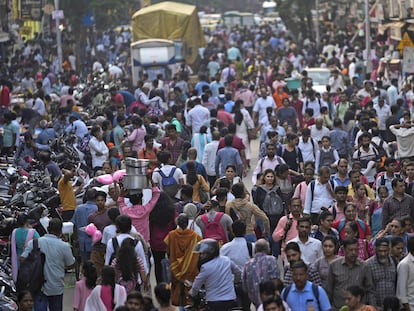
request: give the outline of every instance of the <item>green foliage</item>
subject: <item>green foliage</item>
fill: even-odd
[[[131,13],[135,12],[138,8],[136,1],[124,0],[60,0],[60,8],[65,12],[65,17],[74,30],[75,32],[80,30],[82,23],[82,19],[85,14],[92,11],[94,15],[97,30],[103,30],[122,24],[129,24],[130,22]]]

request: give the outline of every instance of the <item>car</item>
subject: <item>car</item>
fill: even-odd
[[[332,69],[326,68],[312,67],[314,68],[308,68],[304,69],[306,70],[308,74],[308,78],[312,80],[312,88],[317,92],[321,94],[327,91],[326,86],[329,85],[329,80],[331,76],[331,73]]]

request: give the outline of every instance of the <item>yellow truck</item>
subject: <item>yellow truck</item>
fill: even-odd
[[[135,55],[143,54],[148,55],[139,51],[140,48],[148,48],[151,41],[158,42],[154,45],[161,50],[169,59],[159,63],[155,61],[154,66],[168,66],[173,69],[174,62],[178,64],[184,61],[191,66],[197,62],[199,54],[199,48],[204,47],[206,43],[199,19],[196,7],[192,5],[167,1],[142,8],[132,16],[132,37],[131,48],[132,66],[133,73],[141,70],[133,67],[139,63],[133,59]],[[175,54],[171,55],[170,41],[175,43]],[[142,46],[136,42],[142,42],[144,39],[146,44]],[[132,78],[135,86],[137,76]],[[162,49],[162,41],[166,46]],[[153,55],[155,50],[151,48],[151,52]],[[153,62],[157,57],[152,57]],[[147,68],[150,64],[144,64]],[[160,64],[167,62],[169,64]],[[173,75],[174,71],[169,73]],[[169,53],[165,53],[168,49]]]

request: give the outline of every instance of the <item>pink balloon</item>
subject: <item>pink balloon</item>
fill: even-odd
[[[112,179],[113,177],[113,181],[119,182],[126,174],[126,171],[125,169],[123,170],[119,170],[115,172],[114,173]]]
[[[97,177],[96,178],[97,181],[102,184],[107,185],[111,184],[113,183],[113,179],[112,175],[108,174],[104,174],[106,175],[101,175]]]
[[[92,223],[91,223],[85,227],[85,231],[89,236],[93,236],[94,234],[97,230],[96,226]]]
[[[96,243],[101,240],[102,236],[102,234],[100,230],[95,230],[97,231],[93,234],[92,238],[92,242],[95,243]]]

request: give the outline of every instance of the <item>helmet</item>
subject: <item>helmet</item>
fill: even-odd
[[[196,246],[194,250],[194,252],[206,255],[206,259],[210,260],[214,258],[219,256],[219,246],[217,241],[213,239],[209,238],[200,241]]]

